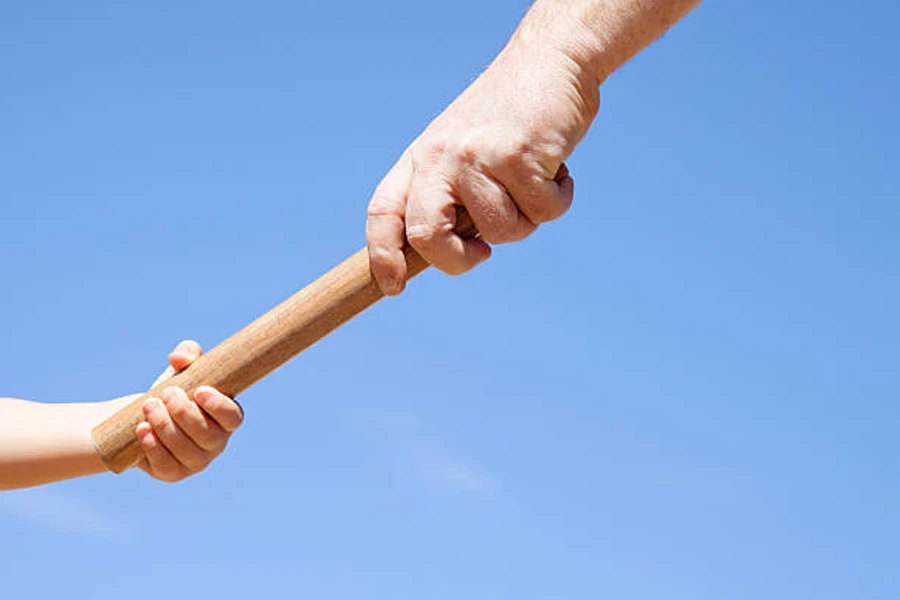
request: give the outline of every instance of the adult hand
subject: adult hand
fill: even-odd
[[[423,131],[379,184],[368,206],[367,245],[373,274],[385,295],[398,295],[404,288],[407,276],[403,250],[406,241],[430,263],[447,274],[462,274],[490,257],[490,245],[519,241],[533,233],[540,224],[559,218],[571,207],[575,185],[564,162],[586,133],[599,108],[599,79],[562,43],[557,44],[549,33],[522,27],[487,70]],[[480,233],[479,239],[465,240],[454,234],[457,204],[465,207]]]

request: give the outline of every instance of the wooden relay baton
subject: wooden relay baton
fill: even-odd
[[[209,385],[232,399],[381,299],[383,295],[371,272],[367,249],[363,248],[324,275],[200,357],[185,370],[162,382],[94,428],[91,433],[94,444],[106,466],[115,473],[121,473],[139,462],[144,457],[134,429],[144,420],[142,406],[149,397],[157,397],[166,388],[174,386],[182,388],[191,398],[198,387]],[[423,271],[430,265],[408,245],[404,249],[409,279]],[[477,235],[477,231],[466,211],[458,210],[455,232],[463,238],[471,239]]]

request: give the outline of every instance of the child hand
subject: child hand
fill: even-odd
[[[243,422],[243,412],[238,403],[211,387],[202,386],[196,390],[192,399],[180,387],[167,387],[158,398],[149,398],[144,405],[144,416],[146,421],[138,425],[135,432],[146,457],[137,465],[152,477],[165,482],[177,482],[202,471],[223,452],[231,435]],[[186,368],[203,354],[200,345],[193,341],[182,341],[169,356],[170,367],[161,375],[154,386]]]

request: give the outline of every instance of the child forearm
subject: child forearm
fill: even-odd
[[[107,468],[93,446],[91,429],[140,396],[132,395],[104,402],[60,404],[46,404],[0,397],[0,490],[35,486],[105,472]],[[157,398],[149,398],[144,404],[145,421],[136,426],[135,433],[145,456],[136,466],[158,480],[168,482],[179,481],[202,471],[223,452],[230,437],[243,421],[243,410],[234,400],[209,387],[201,386],[189,395],[179,388],[168,388]],[[169,356],[170,368],[157,379],[157,383],[185,369],[202,354],[202,350],[196,342],[184,341]]]
[[[102,472],[106,470],[91,441],[90,432],[91,428],[112,414],[129,399],[125,398],[106,402],[67,404],[48,404],[12,399],[0,399],[0,489],[12,489],[33,486]]]

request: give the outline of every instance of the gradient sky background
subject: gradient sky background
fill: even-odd
[[[176,486],[155,483],[140,473],[101,476],[0,497],[0,594],[4,598],[126,598],[633,599],[900,598],[900,444],[898,440],[900,248],[896,2],[709,2],[605,85],[601,115],[570,163],[576,182],[576,204],[567,216],[522,244],[498,248],[489,264],[459,279],[426,274],[401,298],[382,303],[243,395],[248,420],[223,458],[202,476]],[[100,400],[142,390],[165,365],[165,353],[184,336],[212,346],[362,246],[367,197],[403,148],[492,59],[529,5],[523,0],[500,2],[28,2],[0,3],[0,394],[46,401]]]

